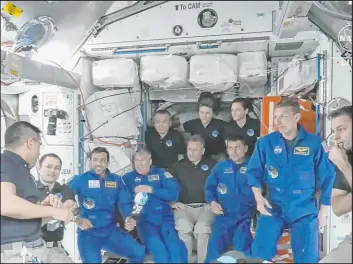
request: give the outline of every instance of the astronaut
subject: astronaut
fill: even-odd
[[[178,201],[179,195],[179,186],[175,178],[168,172],[163,169],[151,167],[151,152],[144,148],[137,151],[134,157],[135,170],[124,175],[123,179],[131,193],[136,193],[143,192],[148,194],[148,201],[143,207],[140,214],[137,219],[137,229],[139,237],[153,257],[154,262],[159,263],[187,263],[187,250],[185,244],[181,241],[175,228],[174,216],[171,208],[170,203]]]
[[[118,205],[125,220],[125,227],[128,231],[133,230],[136,224],[135,220],[131,217],[133,204],[131,195],[122,179],[118,176],[107,169],[109,161],[109,153],[105,148],[97,147],[91,153],[91,162],[92,170],[80,175],[74,177],[68,184],[75,195],[77,195],[80,207],[80,216],[76,222],[78,226],[78,247],[82,263],[102,263],[101,252],[102,249],[117,255],[127,257],[130,263],[140,263],[144,261],[145,255],[145,247],[141,245],[130,236],[127,232],[123,232],[116,224],[115,217],[115,211]]]
[[[284,230],[288,228],[291,234],[291,244],[295,263],[319,263],[319,225],[323,225],[327,217],[330,201],[330,196],[334,180],[334,166],[328,159],[328,155],[322,147],[320,137],[307,132],[297,123],[300,119],[300,104],[293,98],[284,98],[275,106],[274,121],[279,132],[274,132],[260,139],[257,143],[253,154],[249,161],[247,172],[249,184],[252,188],[257,204],[257,209],[260,213],[254,240],[249,251],[248,256],[269,261],[276,255],[278,241]],[[268,195],[267,200],[261,193],[262,182],[267,185]],[[318,205],[315,196],[316,190],[321,193]]]
[[[251,219],[252,213],[255,208],[255,199],[246,177],[247,165],[248,159],[246,155],[248,148],[244,137],[236,135],[228,135],[226,142],[226,146],[229,159],[218,163],[212,170],[206,182],[205,189],[205,197],[211,211],[216,215],[214,221],[213,230],[210,237],[205,263],[209,263],[218,259],[224,252],[228,250],[231,245],[236,251],[245,253],[252,243],[251,224]]]

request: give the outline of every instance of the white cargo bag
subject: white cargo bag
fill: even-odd
[[[118,58],[110,59],[95,61],[92,66],[92,73],[93,81],[94,85],[103,88],[126,87],[132,87],[137,84],[138,84],[139,80],[138,73],[138,69],[136,63],[132,59]]]
[[[86,153],[89,154],[94,148],[99,147],[103,147],[107,149],[110,155],[109,160],[109,164],[108,169],[113,173],[115,173],[121,176],[126,172],[131,170],[132,168],[131,160],[132,152],[130,155],[131,150],[130,148],[120,147],[112,145],[110,145],[98,142],[85,142],[84,147]],[[91,169],[91,165],[89,157],[86,156],[85,165],[85,171],[87,171]]]
[[[260,87],[265,85],[267,81],[267,62],[266,55],[264,51],[257,52],[249,52],[241,53],[237,55],[238,61],[238,74],[239,72],[238,81],[240,82],[241,86]]]
[[[119,143],[128,141],[127,140],[119,137],[136,137],[139,135],[139,131],[134,109],[137,104],[133,105],[131,97],[127,89],[120,89],[118,90],[110,90],[97,92],[90,96],[85,103],[86,105],[85,109],[87,121],[94,137],[108,137],[108,139],[103,139],[106,141]],[[85,134],[88,134],[87,128],[85,128]]]
[[[141,81],[149,85],[154,88],[162,88],[166,89],[171,88],[179,88],[184,86],[188,84],[188,79],[189,69],[187,60],[184,57],[172,55],[155,55],[153,56],[145,56],[141,58],[140,65],[140,75]]]
[[[224,54],[208,54],[206,55],[196,55],[191,57],[190,62],[190,81],[196,88],[204,91],[213,92],[220,92],[225,91],[232,87],[237,81],[237,59],[236,55]]]
[[[299,56],[293,58],[291,62],[288,65],[288,70],[284,75],[283,86],[279,90],[279,95],[296,93],[300,91],[308,89],[308,91],[313,88],[317,80],[316,64],[316,60],[303,60],[303,58]]]

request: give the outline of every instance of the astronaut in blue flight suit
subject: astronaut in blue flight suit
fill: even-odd
[[[123,178],[131,193],[143,192],[148,193],[148,201],[143,207],[140,214],[137,219],[137,229],[139,237],[148,250],[151,254],[155,263],[187,263],[187,250],[184,242],[180,240],[177,232],[175,228],[174,216],[171,208],[170,203],[178,201],[179,195],[179,186],[175,178],[168,172],[163,169],[151,167],[151,153],[145,147],[136,152],[134,159],[135,170],[124,175]]]
[[[251,224],[251,217],[255,207],[255,200],[251,189],[248,183],[246,174],[247,168],[248,158],[246,154],[248,147],[243,137],[236,135],[229,135],[226,140],[226,146],[229,159],[218,163],[212,170],[206,181],[205,190],[205,195],[206,201],[209,205],[210,209],[216,216],[209,242],[205,263],[211,263],[218,259],[232,245],[236,251],[245,253],[252,243]]]
[[[320,137],[305,131],[303,127],[298,124],[300,117],[300,104],[293,98],[284,98],[275,106],[274,121],[278,131],[265,136],[257,142],[255,151],[249,161],[247,171],[248,180],[256,199],[257,209],[260,213],[254,240],[248,253],[248,257],[257,258],[269,261],[276,255],[277,243],[285,228],[290,229],[292,250],[295,263],[319,263],[319,225],[323,225],[328,213],[331,191],[334,181],[334,165],[328,161],[328,155],[322,147]],[[261,193],[262,183],[267,184],[268,199],[264,198]],[[315,196],[317,190],[320,194],[319,204],[318,206]]]
[[[79,228],[77,229],[78,237],[78,247],[82,263],[102,263],[101,252],[102,249],[117,255],[127,257],[130,263],[140,263],[144,261],[145,255],[145,247],[141,245],[136,241],[127,233],[123,231],[116,225],[115,212],[118,206],[125,220],[125,227],[129,232],[134,228],[136,223],[131,216],[133,204],[132,197],[125,184],[121,178],[107,169],[109,161],[109,153],[105,148],[97,147],[91,153],[91,162],[92,170],[85,173],[74,177],[68,184],[71,189],[78,198],[80,209],[80,216],[76,222]]]

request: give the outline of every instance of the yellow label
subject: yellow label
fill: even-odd
[[[105,187],[110,188],[117,188],[117,183],[113,181],[106,181],[105,183]]]
[[[309,155],[310,152],[308,147],[295,147],[294,152],[295,155]]]
[[[17,18],[19,18],[22,14],[23,10],[21,8],[14,5],[10,2],[7,2],[3,8],[3,11],[8,14]]]
[[[10,69],[10,74],[17,77],[19,76],[18,71],[13,69]]]

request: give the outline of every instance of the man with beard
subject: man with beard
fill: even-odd
[[[101,147],[97,147],[90,152],[91,170],[81,175],[75,176],[68,184],[75,195],[77,195],[80,207],[80,215],[76,222],[78,226],[78,247],[82,263],[102,263],[101,252],[102,249],[119,256],[127,257],[130,263],[140,263],[144,261],[145,253],[145,247],[141,245],[133,239],[131,235],[123,231],[116,225],[115,216],[115,211],[118,205],[125,222],[125,228],[129,231],[134,229],[136,223],[131,216],[133,204],[131,196],[122,178],[108,170],[109,160],[109,153],[106,148]]]
[[[329,158],[336,166],[336,179],[332,190],[331,199],[332,208],[334,213],[339,216],[352,212],[352,106],[346,106],[335,111],[330,114],[331,126],[333,132],[336,145],[329,150]],[[352,233],[350,233],[336,248],[323,259],[319,263],[352,263]]]

